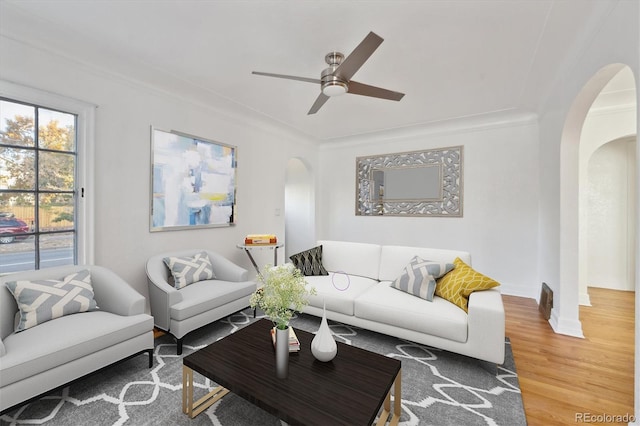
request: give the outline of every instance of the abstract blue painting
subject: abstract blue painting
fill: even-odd
[[[152,128],[152,141],[151,218],[150,231],[157,231],[228,226],[235,224],[236,176],[236,147],[173,131],[168,132]]]

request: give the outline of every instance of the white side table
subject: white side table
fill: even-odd
[[[254,245],[238,244],[236,248],[242,249],[246,252],[258,275],[262,275],[261,274],[260,270],[256,262],[251,253],[251,251],[256,250],[265,250],[263,249],[273,250],[274,254],[274,259],[273,266],[277,266],[277,255],[278,249],[284,246],[284,243],[276,243],[278,244],[262,245]]]

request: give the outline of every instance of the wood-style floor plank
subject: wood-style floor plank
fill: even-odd
[[[592,307],[580,307],[580,318],[583,327],[584,339],[555,334],[548,322],[542,316],[534,299],[503,295],[506,315],[506,335],[510,338],[523,398],[527,421],[530,426],[543,425],[564,425],[581,423],[578,416],[588,413],[593,416],[604,415],[616,416],[633,415],[634,377],[634,313],[635,293],[591,287],[589,291]],[[617,424],[606,421],[592,424]]]

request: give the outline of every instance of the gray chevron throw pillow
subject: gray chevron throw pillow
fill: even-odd
[[[310,276],[329,275],[322,263],[322,245],[310,249],[293,255],[288,258],[292,261],[293,265],[301,271],[304,276]]]
[[[91,283],[90,270],[82,270],[58,280],[42,280],[30,281],[22,280],[7,282],[6,285],[15,298],[19,308],[20,320],[15,330],[19,332],[56,318],[71,314],[92,311],[98,309]]]
[[[181,257],[168,257],[163,259],[165,263],[171,272],[174,280],[174,285],[178,290],[190,284],[200,281],[212,279],[216,279],[213,268],[207,253],[203,251],[193,256]]]
[[[422,298],[429,301],[433,301],[436,285],[436,280],[450,271],[454,268],[454,263],[438,262],[424,260],[416,255],[405,268],[402,274],[393,282],[391,286],[397,289]]]

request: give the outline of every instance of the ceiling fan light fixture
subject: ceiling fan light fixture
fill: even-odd
[[[347,84],[343,82],[337,81],[332,81],[325,83],[322,87],[322,93],[327,96],[331,97],[345,94],[348,90]]]

